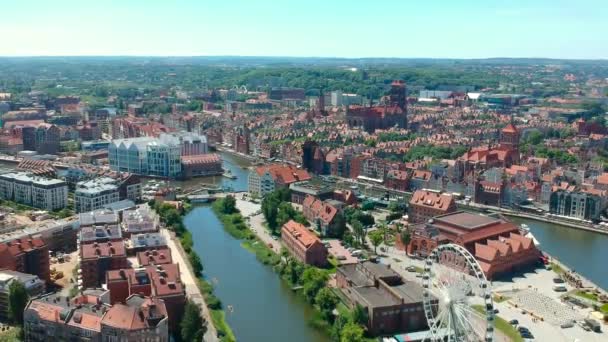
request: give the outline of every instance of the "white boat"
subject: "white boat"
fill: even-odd
[[[525,237],[532,239],[532,240],[536,247],[540,246],[540,243],[539,242],[532,233],[528,225],[526,224],[521,224],[520,227],[521,234]]]
[[[224,177],[231,179],[235,179],[238,177],[234,175],[233,175],[230,170],[226,170],[222,175]]]

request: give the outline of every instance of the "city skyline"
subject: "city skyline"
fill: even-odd
[[[0,56],[278,56],[282,57],[395,58],[449,58],[460,59],[499,58],[608,59],[608,48],[603,42],[602,34],[608,27],[602,16],[607,6],[598,0],[586,0],[575,3],[543,0],[530,3],[518,0],[507,4],[488,4],[477,0],[460,3],[437,1],[430,4],[415,2],[383,1],[381,5],[369,2],[353,4],[345,1],[326,3],[317,0],[304,2],[291,1],[280,6],[271,1],[196,2],[187,0],[171,3],[132,1],[126,4],[116,1],[83,5],[74,0],[63,0],[50,3],[37,0],[26,0],[5,5],[3,9],[5,16],[0,32],[5,37]]]

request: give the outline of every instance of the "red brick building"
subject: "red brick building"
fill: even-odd
[[[286,248],[296,259],[306,264],[322,267],[326,265],[328,252],[326,248],[315,234],[311,232],[303,225],[292,220],[284,224],[281,231],[281,237]]]
[[[84,288],[95,287],[99,287],[106,276],[106,272],[110,270],[116,270],[128,267],[127,256],[125,246],[123,241],[111,241],[102,243],[92,242],[80,245],[80,265],[82,280],[82,285]]]
[[[409,186],[409,176],[407,171],[401,170],[389,170],[386,175],[385,182],[385,186],[390,189],[402,191],[407,191]]]
[[[172,330],[177,327],[182,316],[186,300],[185,288],[181,281],[178,264],[164,264],[162,265],[153,265],[135,269],[124,269],[108,271],[106,275],[106,283],[110,293],[111,303],[123,302],[130,296],[136,294],[162,299],[166,307],[169,319],[169,325]]]
[[[26,238],[22,238],[6,242],[0,244],[0,269],[6,269],[36,275],[41,279],[46,281],[50,281],[50,263],[48,246],[40,237],[30,237]]]
[[[449,194],[426,190],[418,190],[413,194],[409,204],[408,212],[410,223],[422,223],[433,217],[453,212],[457,210],[455,199]]]
[[[193,177],[204,176],[221,175],[223,172],[221,158],[216,154],[201,154],[203,155],[181,156],[182,172],[182,177],[185,179],[189,179]]]
[[[464,247],[475,256],[489,279],[535,264],[539,260],[540,252],[531,240],[520,235],[519,227],[503,218],[470,213],[460,211],[436,217],[425,223],[415,226],[412,232],[411,240],[407,248],[408,253],[414,255],[427,256],[438,244],[455,243]]]
[[[333,205],[329,202],[337,202],[335,201],[323,201],[313,196],[307,195],[302,205],[303,214],[305,218],[315,226],[317,226],[322,235],[325,236],[329,235],[333,236],[332,232],[337,228],[336,226],[339,222],[337,216],[342,214],[340,209],[337,205]]]
[[[407,128],[407,109],[406,86],[402,80],[396,80],[392,82],[390,90],[387,96],[383,97],[381,105],[366,107],[368,106],[351,106],[347,108],[346,115],[347,122],[350,127],[357,128],[361,128],[368,132],[372,133],[377,129],[384,129],[396,126],[403,128]]]
[[[172,264],[172,259],[171,250],[167,247],[161,247],[137,252],[136,255],[138,262],[139,266],[159,265],[166,264]]]

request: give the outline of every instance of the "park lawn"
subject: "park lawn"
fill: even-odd
[[[523,342],[524,340],[516,329],[507,321],[500,317],[495,314],[495,329],[501,332],[506,336],[512,340],[510,341],[517,342]],[[485,315],[485,311],[482,305],[473,305],[473,308],[478,312]]]

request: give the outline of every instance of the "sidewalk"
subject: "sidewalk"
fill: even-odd
[[[207,324],[207,331],[204,336],[203,340],[206,342],[219,342],[217,335],[217,331],[214,326],[208,309],[203,296],[198,287],[196,282],[196,278],[194,275],[185,253],[180,244],[169,230],[161,227],[160,232],[166,238],[168,246],[171,249],[174,262],[180,265],[180,274],[182,282],[185,287],[187,297],[195,303],[201,308],[201,313]]]

